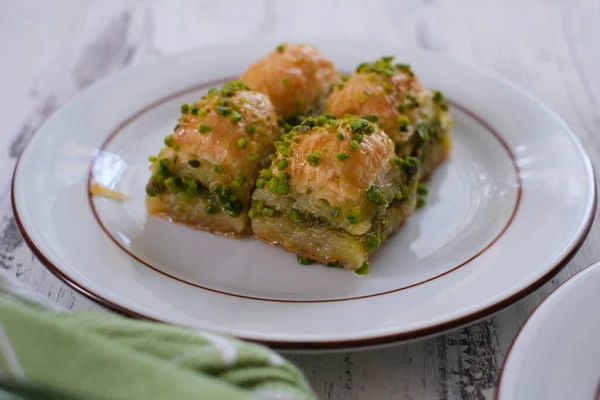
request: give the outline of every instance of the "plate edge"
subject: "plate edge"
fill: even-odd
[[[333,341],[285,341],[263,340],[238,336],[239,339],[261,344],[277,349],[286,350],[323,350],[330,349],[343,350],[385,345],[440,334],[460,327],[496,313],[506,307],[515,303],[542,286],[563,269],[579,250],[590,232],[596,214],[597,198],[597,188],[594,169],[592,167],[591,172],[593,196],[591,209],[580,236],[572,249],[544,275],[527,287],[509,297],[478,311],[444,323],[397,334],[391,334],[361,339],[357,339]],[[15,182],[21,155],[19,155],[13,174],[11,185],[11,199],[13,215],[17,226],[26,244],[39,261],[51,272],[65,284],[84,296],[106,308],[126,316],[160,322],[164,322],[118,305],[106,299],[72,280],[60,271],[36,246],[27,233],[18,214],[15,198]]]
[[[571,276],[555,288],[536,306],[520,328],[508,348],[502,364],[497,382],[497,388],[494,397],[495,400],[501,400],[501,385],[507,363],[508,363],[509,357],[517,341],[532,318],[543,305],[560,289],[564,286],[580,277],[585,272],[594,268],[600,268],[600,260],[585,267],[581,270]],[[596,391],[596,395],[593,400],[600,399],[600,382],[599,380]]]

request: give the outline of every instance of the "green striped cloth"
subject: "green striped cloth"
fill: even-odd
[[[228,399],[303,400],[316,399],[301,372],[277,354],[264,347],[207,332],[124,318],[114,314],[85,312],[64,312],[37,300],[27,293],[4,273],[0,273],[0,399],[84,399],[88,400],[139,399]]]

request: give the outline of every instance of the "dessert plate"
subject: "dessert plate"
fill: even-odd
[[[596,198],[592,166],[576,136],[555,113],[518,87],[496,77],[451,62],[433,55],[403,51],[382,44],[316,40],[310,42],[333,60],[341,72],[350,72],[362,61],[394,54],[399,62],[410,63],[427,87],[442,90],[451,103],[453,147],[449,160],[437,170],[429,184],[428,202],[371,258],[371,274],[364,276],[319,265],[299,265],[294,255],[251,239],[232,240],[146,216],[144,187],[149,176],[147,157],[157,152],[178,118],[180,105],[196,100],[207,90],[239,75],[246,67],[275,47],[277,43],[259,42],[208,47],[166,57],[119,73],[88,89],[41,127],[22,155],[15,171],[12,196],[15,217],[29,247],[52,272],[83,294],[108,307],[126,314],[221,332],[287,349],[346,348],[377,345],[430,335],[479,319],[515,302],[550,279],[574,255],[590,229]],[[89,195],[94,182],[130,196],[123,202]]]
[[[600,314],[595,306],[600,303],[600,263],[596,263],[572,277],[543,301],[528,319],[515,339],[504,362],[497,394],[497,399],[563,399],[568,398],[596,400],[600,399],[600,352],[600,342],[597,335],[600,330]]]

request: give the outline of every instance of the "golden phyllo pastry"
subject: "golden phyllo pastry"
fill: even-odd
[[[315,48],[308,45],[286,43],[279,46],[271,53],[254,63],[240,76],[240,80],[247,84],[255,90],[268,95],[279,114],[286,118],[302,116],[307,116],[322,109],[325,99],[332,87],[338,80],[339,76],[332,62]]]
[[[431,173],[449,154],[451,142],[448,131],[451,124],[447,103],[441,92],[428,90],[423,87],[408,65],[393,63],[393,57],[384,57],[374,62],[360,64],[355,73],[340,80],[327,100],[325,111],[339,117],[349,114],[361,116],[368,115],[375,115],[379,117],[379,125],[395,143],[397,154],[401,156],[411,155],[419,158],[422,178],[426,179]]]
[[[276,153],[271,156],[272,165],[260,173],[249,214],[252,219],[252,227],[257,238],[269,243],[283,246],[287,250],[297,253],[299,262],[304,263],[315,261],[364,273],[368,271],[367,255],[378,248],[383,240],[395,231],[414,210],[417,200],[418,164],[414,156],[398,157],[394,151],[394,143],[376,124],[364,118],[350,117],[336,119],[330,115],[322,115],[317,118],[310,117],[283,136],[281,141],[276,142]]]
[[[231,235],[239,235],[248,231],[249,223],[247,213],[254,185],[260,169],[268,163],[268,155],[274,151],[273,143],[278,139],[277,117],[270,101],[264,94],[252,91],[242,82],[232,81],[218,89],[211,89],[199,102],[181,107],[182,114],[173,132],[165,138],[165,146],[157,157],[150,157],[152,175],[147,185],[147,207],[150,214],[155,215],[217,233]]]

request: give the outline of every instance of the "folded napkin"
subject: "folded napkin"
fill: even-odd
[[[124,318],[111,313],[69,312],[59,310],[32,297],[5,274],[0,273],[0,399],[84,399],[88,400],[139,399],[230,399],[301,400],[316,399],[301,372],[277,354],[262,346],[207,332]]]

